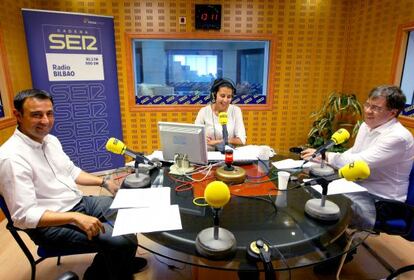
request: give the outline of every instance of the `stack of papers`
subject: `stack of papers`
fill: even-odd
[[[118,191],[110,208],[119,210],[116,218],[112,235],[116,236],[133,233],[138,233],[159,231],[174,230],[182,229],[181,219],[178,205],[171,205],[170,198],[170,193],[171,189],[168,187],[162,187],[160,188],[132,189],[121,189]]]
[[[287,169],[304,168],[308,168],[313,165],[320,165],[320,163],[310,162],[305,163],[303,166],[304,160],[296,160],[290,159],[286,159],[284,160],[279,161],[275,162],[272,162],[272,165],[276,167],[278,169]]]

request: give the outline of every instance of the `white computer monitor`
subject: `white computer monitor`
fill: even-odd
[[[176,154],[187,154],[188,158],[191,163],[202,164],[208,164],[207,146],[205,129],[205,125],[199,125],[186,123],[166,122],[158,122],[158,127],[160,135],[161,147],[164,160],[169,161],[173,161]]]

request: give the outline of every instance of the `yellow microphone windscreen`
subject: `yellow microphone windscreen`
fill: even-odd
[[[215,208],[220,208],[227,204],[230,199],[230,191],[228,187],[224,182],[220,181],[214,181],[210,183],[209,183],[206,188],[204,192],[204,197],[207,203],[211,206]]]
[[[368,165],[365,161],[359,160],[357,160],[344,166],[338,170],[338,172],[339,176],[344,178],[349,181],[353,181],[367,179],[370,175],[370,169]]]
[[[113,137],[107,141],[105,148],[106,146],[106,150],[116,154],[124,154],[124,153],[126,149],[126,145],[121,141]]]
[[[220,112],[218,116],[220,125],[226,125],[228,121],[228,117],[226,112]]]
[[[340,144],[344,142],[350,138],[350,134],[349,133],[346,129],[342,128],[338,130],[331,136],[331,140],[333,140],[336,144],[336,145]]]

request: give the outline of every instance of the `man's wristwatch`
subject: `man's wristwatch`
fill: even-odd
[[[107,189],[108,189],[108,185],[107,181],[111,178],[109,177],[111,176],[108,175],[104,176],[101,185],[100,183],[100,187]]]

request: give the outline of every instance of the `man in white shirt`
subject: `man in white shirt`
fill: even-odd
[[[371,173],[370,177],[357,183],[367,188],[368,192],[377,197],[402,201],[406,200],[409,176],[413,164],[414,152],[414,143],[412,134],[398,121],[397,117],[404,108],[406,99],[405,96],[399,88],[395,86],[380,86],[373,89],[369,94],[368,99],[364,104],[364,122],[361,126],[358,133],[353,147],[341,154],[326,152],[328,163],[334,167],[339,168],[356,160],[363,160],[369,165]],[[316,149],[307,149],[301,153],[302,158],[309,158]]]
[[[49,93],[41,90],[32,89],[19,92],[14,99],[14,114],[17,119],[18,126],[13,134],[0,148],[0,193],[4,198],[11,214],[15,226],[25,230],[36,243],[45,247],[61,249],[67,248],[83,250],[90,248],[98,251],[93,263],[85,273],[84,279],[131,279],[133,273],[146,265],[146,259],[135,258],[137,244],[136,235],[112,237],[112,229],[108,216],[112,198],[107,196],[83,196],[76,184],[95,186],[99,185],[108,189],[114,195],[119,187],[115,182],[101,178],[85,172],[75,166],[63,150],[59,140],[49,133],[54,123],[53,100]]]
[[[379,210],[377,204],[389,199],[404,202],[406,199],[409,181],[409,175],[413,164],[414,150],[414,143],[412,134],[400,124],[397,118],[405,106],[406,97],[397,86],[382,85],[372,89],[368,95],[368,99],[364,104],[364,121],[359,130],[353,147],[341,154],[328,152],[326,156],[329,164],[337,169],[356,160],[364,160],[370,167],[370,177],[357,183],[368,189],[369,195],[358,193],[345,194],[352,202],[351,207],[353,211],[352,219],[349,226],[353,228],[367,230],[382,231],[377,222],[387,219],[392,211],[401,211],[395,208],[391,211],[383,207]],[[336,271],[339,261],[339,257],[313,268],[316,273],[323,273]],[[307,159],[314,153],[316,149],[307,149],[300,154],[302,158]]]

